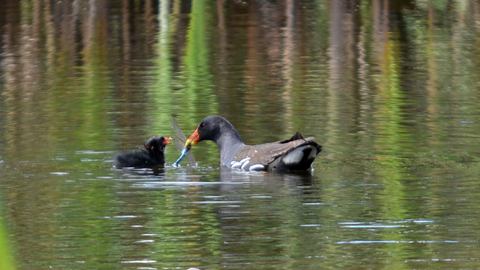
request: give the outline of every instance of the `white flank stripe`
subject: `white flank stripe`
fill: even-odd
[[[249,170],[252,171],[261,171],[265,169],[265,167],[261,164],[255,164],[251,166],[250,166]]]
[[[244,170],[245,170],[245,169],[249,164],[250,163],[248,159],[242,166],[241,169]]]
[[[251,159],[249,158],[251,157],[247,157],[243,159],[239,162],[242,164],[243,164]]]
[[[240,168],[242,164],[239,162],[232,161],[231,169],[232,167],[232,169],[236,169]]]

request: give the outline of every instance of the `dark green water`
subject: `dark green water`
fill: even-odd
[[[271,269],[476,269],[480,263],[480,71],[480,4],[474,1],[205,1],[66,1],[0,1],[0,269],[14,269]],[[140,147],[151,135],[172,135],[170,116],[174,116],[187,135],[194,131],[199,121],[209,114],[222,114],[236,126],[246,143],[255,144],[289,138],[296,130],[313,137],[324,146],[311,174],[276,174],[231,172],[219,169],[219,152],[213,143],[201,142],[192,150],[200,166],[175,168],[170,165],[180,156],[173,146],[168,146],[166,170],[155,176],[149,171],[114,171],[113,160],[115,153]]]

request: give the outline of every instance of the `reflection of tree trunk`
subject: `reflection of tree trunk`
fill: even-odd
[[[40,38],[41,29],[42,9],[42,1],[40,0],[35,0],[34,3],[33,19],[32,28],[32,36],[34,37],[33,41],[38,42]]]
[[[131,31],[130,18],[130,0],[123,0],[123,6],[122,29],[123,29],[122,33],[123,57],[123,66],[122,87],[127,95],[128,95],[130,88],[131,83],[130,82],[131,48],[131,37],[130,35]]]
[[[232,98],[231,93],[228,88],[229,74],[228,70],[229,66],[227,63],[227,35],[226,28],[224,4],[224,0],[217,0],[218,28],[219,33],[218,56],[218,65],[214,68],[218,71],[218,76],[214,77],[218,80],[217,87],[217,95],[221,98],[219,98],[221,109],[222,107],[221,100],[228,100]]]
[[[255,16],[257,1],[253,1],[249,3],[247,34],[247,53],[245,59],[245,78],[247,86],[245,90],[244,97],[245,106],[244,107],[245,118],[254,117],[259,112],[258,96],[255,92],[258,86],[257,78],[261,71],[257,70],[260,64],[257,55],[259,54],[258,50],[259,44],[257,39],[259,28],[255,25],[261,25],[261,22],[257,22],[258,16]],[[253,125],[255,125],[255,121],[249,121],[244,124],[247,130],[258,130]]]
[[[330,39],[330,47],[329,51],[330,59],[330,72],[332,82],[341,83],[339,82],[345,83],[345,77],[348,76],[350,77],[355,75],[357,55],[357,40],[359,28],[358,27],[358,12],[354,10],[357,5],[357,1],[340,0],[342,1],[334,1],[331,6]],[[346,87],[338,85],[340,90]]]
[[[152,6],[153,5],[152,0],[147,0],[145,4],[145,12],[146,34],[146,42],[145,46],[144,46],[147,53],[147,57],[149,58],[153,58],[152,49],[155,43],[156,39],[156,34],[157,29],[156,28],[154,10]]]
[[[373,0],[373,6],[374,22],[373,20],[374,26],[374,45],[378,45],[376,49],[375,47],[375,51],[380,54],[379,57],[383,54],[384,49],[383,48],[385,44],[385,40],[387,39],[389,14],[388,15],[389,5],[389,0]]]
[[[346,33],[344,32],[345,12],[346,14],[345,5],[345,0],[339,0],[331,2],[331,6],[330,37],[330,44],[329,53],[330,59],[329,63],[331,83],[336,84],[339,80],[341,81],[343,73],[342,72],[342,64],[344,57],[344,52],[343,50],[345,42],[344,38]]]
[[[349,134],[358,132],[358,121],[361,113],[361,109],[359,104],[358,79],[358,42],[359,30],[358,13],[357,8],[358,4],[358,0],[340,0],[330,2],[329,44],[328,53],[330,58],[329,63],[329,70],[330,74],[328,91],[329,91],[327,106],[328,116],[328,141],[324,144],[337,145],[343,145],[348,142],[342,141],[336,141],[341,138],[344,139],[345,135],[338,134]]]
[[[254,67],[257,66],[256,60],[256,56],[257,52],[256,53],[257,46],[256,48],[255,43],[256,45],[257,27],[254,26],[257,25],[256,16],[254,15],[255,9],[255,2],[251,2],[249,5],[250,9],[248,13],[247,34],[247,44],[248,52],[247,50],[245,69],[247,83],[248,85],[247,90],[246,97],[252,96],[252,97],[256,96],[252,93],[249,93],[256,87],[256,83],[254,79],[257,72]],[[248,110],[250,106],[246,106],[245,110]]]
[[[282,73],[284,81],[284,91],[283,95],[284,101],[285,107],[284,105],[285,112],[283,118],[284,118],[285,132],[290,133],[294,133],[292,122],[293,113],[292,112],[292,105],[293,71],[293,61],[292,59],[295,52],[294,33],[294,23],[295,19],[294,6],[293,0],[287,0],[285,9],[286,23],[283,40],[283,58],[282,60],[283,64]]]
[[[128,0],[124,0],[123,3],[123,18],[122,22],[123,32],[123,59],[124,65],[130,62],[131,52],[131,48],[130,39],[131,41],[130,32],[130,27],[131,29],[130,20],[130,1]]]
[[[48,69],[53,72],[55,68],[55,61],[57,52],[56,43],[55,36],[56,38],[55,32],[56,34],[55,27],[53,21],[53,16],[51,12],[52,9],[49,1],[46,1],[45,4],[44,13],[45,23],[46,37],[47,59],[47,69]]]
[[[129,94],[130,84],[130,69],[131,61],[130,63],[131,57],[131,47],[130,40],[131,42],[130,31],[130,0],[124,0],[123,2],[122,33],[123,58],[122,64],[123,68],[122,84],[122,88],[127,95]]]
[[[283,98],[282,94],[279,90],[283,85],[281,65],[283,54],[282,45],[284,37],[280,30],[284,13],[282,15],[278,10],[278,5],[268,1],[253,1],[249,3],[249,20],[247,32],[247,44],[248,50],[246,60],[245,69],[248,87],[248,92],[244,93],[246,106],[245,107],[245,114],[250,116],[257,115],[262,115],[265,119],[271,123],[269,132],[265,132],[266,126],[258,122],[247,122],[245,128],[258,131],[263,137],[258,139],[265,140],[276,140],[280,134],[284,134],[284,122],[282,118],[277,116],[283,114],[284,107],[281,101]],[[259,103],[258,100],[266,100],[271,102],[265,102]],[[272,126],[275,130],[271,130]]]
[[[84,29],[83,42],[84,46],[84,52],[90,52],[93,45],[100,46],[100,47],[105,46],[108,26],[108,1],[89,0],[86,10],[85,22],[83,23]],[[85,60],[89,60],[87,56]]]
[[[439,86],[438,81],[439,76],[438,72],[436,51],[434,29],[435,31],[434,20],[434,9],[433,4],[430,0],[429,5],[429,14],[428,35],[427,54],[428,58],[427,62],[428,70],[429,75],[426,84],[426,89],[428,93],[427,102],[428,103],[427,107],[428,115],[436,115],[438,112],[438,106],[436,103],[438,96],[437,90]],[[427,124],[429,127],[428,131],[438,131],[439,129],[438,122],[434,121],[428,121]]]
[[[218,27],[220,34],[220,52],[223,57],[220,57],[221,62],[220,62],[222,65],[225,64],[225,60],[227,43],[227,38],[225,26],[225,19],[223,6],[224,2],[224,0],[217,0],[217,11],[219,23],[218,21]]]
[[[73,17],[71,15],[71,5],[70,0],[63,0],[62,3],[63,8],[61,12],[57,12],[61,14],[56,14],[57,18],[61,17],[60,24],[60,46],[59,46],[62,51],[68,51],[72,48],[72,44],[74,41],[72,37],[72,33],[71,30],[73,30],[71,25]]]
[[[40,82],[39,77],[39,70],[40,66],[39,57],[40,57],[38,48],[39,44],[39,39],[36,34],[34,34],[32,30],[36,28],[31,25],[24,25],[22,33],[22,40],[21,49],[22,55],[20,59],[21,64],[22,68],[22,74],[21,87],[23,94],[22,101],[31,101],[33,93],[35,93],[39,86],[38,82]],[[40,16],[36,15],[33,17],[40,18]],[[41,11],[40,7],[38,10]],[[38,24],[40,23],[36,22]]]
[[[84,51],[86,52],[90,50],[90,48],[93,44],[95,29],[95,23],[97,15],[97,11],[96,0],[89,0],[88,3],[87,9],[86,20],[83,24],[84,28],[83,42],[84,46]],[[89,59],[84,55],[85,60],[88,61]]]
[[[369,69],[370,65],[368,64],[365,45],[366,43],[366,38],[367,34],[365,32],[366,29],[362,27],[362,29],[359,34],[359,39],[357,47],[358,49],[358,64],[359,100],[359,120],[358,122],[359,132],[364,133],[370,129],[370,125],[368,120],[369,112],[371,109],[369,97],[370,97],[370,88],[368,82],[370,75]]]
[[[76,47],[77,23],[79,9],[79,0],[74,0],[73,2],[70,0],[62,1],[63,9],[61,13],[56,15],[62,18],[60,25],[60,50],[65,53],[66,57],[65,64],[71,66],[75,65],[77,49]]]
[[[16,48],[18,45],[18,41],[14,38],[19,36],[18,34],[20,30],[20,13],[6,12],[4,15],[2,11],[19,10],[19,7],[14,7],[14,1],[5,1],[0,4],[0,19],[5,18],[5,25],[0,31],[4,32],[3,39],[3,53],[1,65],[5,68],[4,78],[5,88],[2,94],[4,95],[6,108],[5,119],[1,122],[5,121],[5,128],[4,132],[5,140],[10,152],[16,152],[23,148],[23,143],[20,143],[21,128],[20,121],[19,106],[21,97],[20,96],[20,87],[19,89],[20,79],[18,75],[20,72],[20,67],[16,55]],[[18,6],[20,4],[15,1]]]
[[[472,13],[474,13],[474,22],[475,28],[478,34],[479,31],[480,33],[480,4],[478,1],[474,3],[473,2],[474,8],[472,8]]]

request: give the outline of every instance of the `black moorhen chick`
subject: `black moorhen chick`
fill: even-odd
[[[144,144],[144,148],[139,148],[139,150],[122,153],[116,155],[115,160],[115,167],[118,168],[129,167],[142,168],[146,168],[163,167],[165,162],[164,153],[165,146],[169,144],[170,137],[157,136],[153,136]]]
[[[229,121],[222,117],[217,115],[211,115],[202,120],[195,131],[188,139],[184,146],[187,151],[194,145],[200,141],[207,140],[213,141],[218,145],[220,152],[221,165],[233,169],[240,169],[246,171],[304,171],[310,169],[312,163],[316,157],[322,150],[322,146],[315,142],[313,137],[304,138],[298,131],[291,139],[258,145],[248,145],[244,144],[239,134],[233,125]]]

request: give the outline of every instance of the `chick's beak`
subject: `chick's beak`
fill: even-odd
[[[197,128],[194,132],[187,140],[185,144],[185,149],[190,150],[190,148],[198,142],[200,138],[199,137],[198,130],[198,126]]]
[[[170,137],[165,137],[165,139],[163,143],[163,145],[169,145],[172,143],[168,141],[172,140],[172,138]]]

